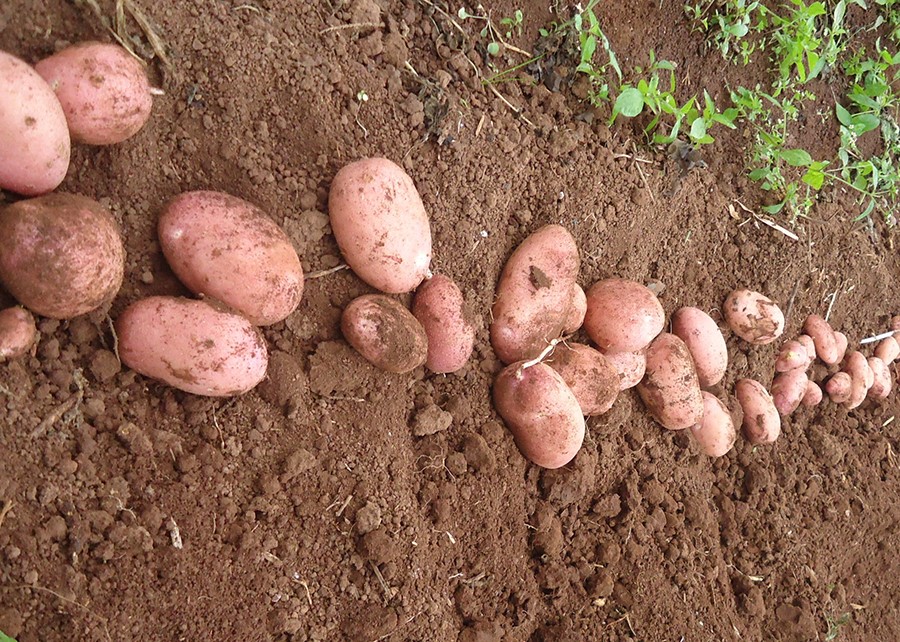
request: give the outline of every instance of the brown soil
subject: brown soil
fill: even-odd
[[[662,283],[667,314],[687,303],[714,312],[735,286],[761,290],[789,309],[788,331],[795,333],[807,313],[824,313],[836,293],[831,320],[854,341],[883,330],[899,306],[900,266],[889,229],[852,223],[853,204],[838,193],[822,198],[809,219],[791,224],[799,243],[753,220],[738,203],[759,205],[742,176],[741,134],[719,140],[706,155],[710,167],[681,176],[677,162],[642,145],[629,124],[610,130],[569,93],[507,82],[496,89],[524,115],[522,119],[481,84],[483,41],[467,40],[434,8],[439,0],[142,2],[171,49],[171,70],[151,69],[166,95],[156,98],[150,123],[127,143],[107,148],[76,147],[64,189],[97,198],[114,210],[127,238],[126,281],[109,314],[113,317],[140,295],[184,292],[166,266],[154,235],[158,214],[165,201],[186,189],[220,189],[253,201],[273,216],[296,242],[306,270],[325,270],[341,262],[325,216],[328,184],[342,164],[362,156],[383,155],[402,163],[414,178],[432,218],[436,270],[457,279],[478,319],[476,354],[466,370],[451,376],[384,374],[364,362],[339,336],[340,310],[367,288],[345,269],[308,282],[299,311],[264,332],[274,353],[269,381],[241,398],[223,401],[181,394],[119,367],[105,315],[42,323],[35,355],[0,366],[0,496],[6,506],[0,526],[0,629],[22,642],[71,640],[448,640],[452,642],[616,640],[817,640],[845,616],[839,640],[900,640],[900,545],[898,396],[848,412],[831,404],[797,411],[774,446],[752,448],[744,439],[720,461],[702,456],[687,434],[667,432],[653,422],[633,392],[625,393],[608,414],[589,420],[586,444],[571,466],[550,473],[525,462],[491,407],[489,389],[498,365],[488,343],[489,308],[504,259],[529,232],[550,221],[567,226],[583,248],[582,286],[609,275]],[[679,63],[689,91],[722,86],[724,65],[685,24],[679,1],[602,3],[604,26],[625,65],[645,63],[650,49]],[[91,13],[63,0],[8,0],[0,5],[0,47],[33,62],[68,42],[110,38]],[[722,392],[747,375],[771,381],[776,345],[753,348],[730,336],[731,363]],[[497,17],[523,8],[527,27],[515,44],[529,49],[548,16],[548,0],[488,2]],[[834,135],[811,118],[806,136],[826,148]],[[730,82],[750,82],[734,67]]]

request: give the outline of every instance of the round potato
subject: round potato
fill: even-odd
[[[836,362],[840,362],[844,357],[846,353],[849,343],[848,339],[846,335],[840,332],[835,332],[835,344],[837,351]]]
[[[59,101],[51,88],[30,65],[16,57],[0,50],[0,142],[0,187],[26,196],[35,196],[52,191],[64,180],[69,166],[71,143],[65,115]]]
[[[117,222],[107,210],[94,200],[82,196],[57,193],[18,202],[0,211],[0,280],[20,303],[37,314],[58,319],[68,319],[91,311],[109,303],[118,292],[123,280],[125,251]]]
[[[715,321],[707,314],[698,308],[685,307],[678,310],[672,317],[672,332],[683,340],[691,353],[701,387],[710,387],[720,382],[726,372],[728,361],[728,354],[725,340]]]
[[[742,426],[746,437],[752,444],[773,443],[781,433],[781,419],[772,397],[766,389],[757,381],[750,379],[740,379],[735,386],[735,393],[743,412],[743,422]]]
[[[150,87],[143,65],[122,47],[114,44],[95,42],[83,42],[68,47],[36,64],[35,69],[56,93],[65,114],[72,140],[91,145],[108,145],[122,142],[137,133],[149,119],[152,106]]]
[[[665,322],[665,314],[657,297],[650,289],[640,283],[618,278],[610,278],[595,283],[586,294],[587,302],[587,311],[584,322],[585,330],[592,340],[605,352],[637,352],[644,349],[663,329]]]
[[[37,333],[35,322],[33,315],[23,308],[18,306],[4,309],[0,312],[0,361],[19,357],[27,354],[36,341]]]
[[[619,393],[619,374],[613,365],[598,351],[584,344],[568,343],[558,345],[547,362],[552,368],[558,372],[574,394],[584,415],[593,416],[605,413],[612,407]]]
[[[795,340],[802,345],[810,359],[810,364],[815,359],[816,355],[816,351],[815,344],[813,340],[809,335],[805,334],[801,334]]]
[[[806,370],[812,362],[815,354],[809,354],[806,347],[799,340],[792,340],[785,343],[781,349],[775,363],[775,371],[781,373],[791,371],[797,369]]]
[[[666,428],[672,430],[686,429],[700,422],[703,414],[703,401],[699,382],[691,355],[685,343],[674,334],[664,333],[652,341],[646,352],[646,376],[636,387],[641,398],[656,421]]]
[[[890,370],[883,360],[877,357],[870,357],[867,361],[869,367],[873,374],[873,384],[870,388],[868,394],[875,398],[885,399],[890,393],[892,388],[892,379]]]
[[[412,180],[400,166],[385,158],[371,158],[356,161],[342,168],[334,178],[329,192],[329,216],[334,236],[347,263],[357,276],[373,287],[384,292],[397,294],[413,291],[428,274],[432,256],[432,239],[429,219],[419,194]]]
[[[691,432],[704,454],[713,457],[721,457],[731,450],[736,440],[736,432],[731,414],[723,402],[713,395],[702,390],[703,408],[703,416],[699,423],[691,427]]]
[[[847,409],[853,409],[861,405],[866,398],[868,390],[874,383],[874,374],[870,368],[866,357],[858,351],[852,351],[847,356],[842,371],[850,375],[851,379],[850,397],[846,402]]]
[[[644,377],[646,369],[646,356],[644,351],[631,353],[627,352],[618,353],[612,352],[603,353],[609,363],[614,367],[618,374],[619,380],[619,390],[622,391],[635,387]]]
[[[756,345],[765,345],[773,342],[783,333],[785,320],[782,311],[771,299],[759,293],[746,289],[739,289],[730,293],[726,299],[722,309],[727,323],[734,333],[749,343]]]
[[[821,387],[812,381],[807,381],[807,388],[801,401],[801,404],[805,406],[815,406],[822,402],[823,394]]]
[[[520,452],[528,459],[539,466],[550,469],[562,467],[574,458],[583,443],[585,428],[584,418],[576,397],[560,375],[548,365],[541,363],[525,368],[523,361],[505,367],[495,379],[493,390],[494,405],[512,433]]]
[[[459,288],[453,280],[443,275],[435,275],[422,283],[417,290],[413,304],[412,313],[421,324],[427,336],[427,352],[426,367],[437,373],[448,373],[457,371],[465,365],[470,357],[474,346],[475,332],[473,325],[468,321],[465,309],[465,301]]]
[[[851,376],[845,372],[838,372],[829,378],[825,385],[825,391],[828,395],[830,400],[834,403],[844,403],[850,400],[853,383]]]
[[[215,298],[247,317],[255,325],[269,325],[283,320],[297,308],[302,298],[304,279],[300,260],[290,240],[277,224],[257,207],[239,198],[224,193],[209,191],[192,191],[177,196],[166,205],[158,221],[158,232],[161,248],[171,268],[188,289],[195,293]]]
[[[540,354],[552,341],[560,336],[569,320],[574,288],[580,265],[578,248],[572,235],[560,225],[546,225],[528,236],[515,250],[505,264],[498,284],[490,329],[491,344],[498,357],[505,363],[531,359]]]
[[[238,395],[249,391],[265,377],[268,361],[267,347],[261,334],[243,316],[215,308],[208,302],[174,297],[154,296],[134,302],[120,315],[115,324],[120,358],[124,364],[137,372],[189,393],[218,397]]]
[[[428,340],[425,330],[413,314],[397,301],[385,295],[363,295],[353,300],[344,310],[341,320],[341,329],[348,343],[368,361],[380,369],[394,373],[407,373],[426,363],[428,351]]]
[[[564,334],[571,334],[577,331],[583,325],[587,309],[587,302],[585,292],[580,286],[576,284],[573,289],[572,305],[563,329]]]
[[[804,323],[803,329],[805,333],[811,337],[814,343],[817,357],[828,365],[833,365],[840,361],[839,351],[834,331],[828,323],[821,316],[813,314],[807,317]]]
[[[900,355],[900,346],[894,336],[890,336],[880,342],[876,348],[875,352],[875,356],[883,361],[887,365],[893,363]]]
[[[773,382],[771,392],[775,406],[782,416],[790,415],[797,409],[807,392],[809,380],[803,368],[797,368],[777,375]]]

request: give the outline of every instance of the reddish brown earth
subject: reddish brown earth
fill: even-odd
[[[489,391],[496,363],[486,330],[496,279],[514,245],[543,223],[562,223],[576,235],[583,253],[582,286],[611,275],[666,284],[661,299],[668,314],[684,304],[715,312],[730,290],[741,285],[765,292],[785,307],[796,288],[787,323],[795,334],[807,313],[824,313],[836,291],[831,320],[854,341],[884,330],[899,307],[900,266],[890,228],[852,223],[853,204],[839,193],[824,197],[806,221],[784,222],[801,237],[798,243],[755,221],[740,207],[760,204],[744,180],[741,136],[720,139],[706,155],[710,168],[686,174],[662,152],[647,148],[629,125],[609,129],[569,92],[507,82],[496,88],[535,128],[481,85],[483,42],[463,37],[435,8],[439,0],[204,1],[196,3],[142,3],[171,49],[172,68],[151,67],[152,78],[167,94],[156,98],[151,121],[135,138],[111,148],[76,147],[64,190],[95,197],[110,207],[124,228],[128,254],[125,285],[109,312],[113,318],[137,296],[182,291],[163,260],[153,230],[165,201],[189,189],[221,189],[257,203],[283,225],[312,272],[341,262],[326,216],[328,184],[342,164],[362,156],[383,155],[402,163],[414,178],[432,218],[436,270],[457,279],[477,317],[477,351],[468,368],[455,375],[390,375],[374,370],[340,339],[340,311],[367,288],[347,270],[309,280],[300,310],[265,332],[273,351],[269,380],[242,398],[222,401],[181,394],[119,367],[104,312],[68,322],[40,321],[41,341],[32,357],[0,365],[0,497],[6,507],[0,527],[0,629],[22,642],[89,640],[443,640],[467,642],[637,640],[824,640],[833,621],[842,620],[838,640],[900,640],[900,545],[898,396],[848,412],[831,404],[797,411],[774,446],[752,448],[742,439],[727,457],[710,461],[684,433],[669,433],[653,423],[633,392],[625,393],[607,415],[589,419],[586,444],[571,466],[549,473],[525,462],[491,407]],[[678,62],[692,92],[707,84],[721,95],[723,64],[686,25],[679,2],[602,3],[604,25],[625,66],[645,62],[649,49]],[[0,6],[0,47],[33,62],[71,41],[110,38],[90,11],[63,0],[8,0]],[[754,348],[730,335],[731,364],[721,391],[747,375],[771,382],[776,345]],[[523,8],[528,28],[515,44],[530,49],[548,14],[548,0],[489,3],[497,17]],[[827,149],[836,134],[811,118],[801,136]],[[731,82],[753,82],[752,72],[733,68]]]

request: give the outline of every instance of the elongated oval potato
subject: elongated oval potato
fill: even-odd
[[[583,325],[587,309],[587,302],[585,292],[579,285],[575,284],[573,290],[572,305],[563,329],[564,334],[571,334],[577,331]]]
[[[760,382],[750,379],[742,379],[735,383],[735,393],[744,415],[742,427],[745,435],[750,442],[754,444],[773,443],[781,433],[781,419],[772,397]]]
[[[412,371],[426,362],[428,351],[428,340],[425,330],[413,314],[397,301],[385,295],[363,295],[350,302],[343,312],[341,320],[342,333],[350,345],[372,364],[385,371],[399,374]]]
[[[426,366],[435,373],[448,373],[457,371],[465,365],[472,353],[475,337],[474,327],[466,318],[464,296],[453,280],[443,275],[435,275],[422,283],[417,289],[412,309],[412,313],[425,330],[428,344]]]
[[[850,398],[845,402],[848,409],[853,409],[862,404],[866,397],[869,389],[874,383],[874,375],[869,367],[866,357],[860,351],[852,351],[847,356],[842,371],[850,375],[851,380]]]
[[[534,358],[562,333],[570,314],[573,292],[580,265],[578,247],[573,237],[564,227],[557,225],[546,225],[528,236],[515,250],[505,264],[498,284],[496,299],[492,309],[493,322],[490,327],[491,344],[500,360],[507,363]]]
[[[815,406],[822,402],[823,396],[822,388],[817,384],[811,380],[807,382],[807,388],[801,401],[801,404],[805,406]]]
[[[268,360],[266,343],[259,331],[240,315],[215,308],[207,302],[174,297],[156,296],[135,301],[121,314],[115,323],[120,358],[124,364],[137,372],[189,393],[218,397],[240,395],[255,387],[266,375]]]
[[[634,352],[626,352],[617,353],[613,352],[607,352],[603,353],[607,360],[617,371],[619,378],[619,388],[620,392],[634,387],[643,379],[646,369],[646,357],[644,351]]]
[[[840,362],[844,357],[848,348],[849,342],[847,336],[840,332],[835,332],[835,344],[837,352],[836,357],[836,363]]]
[[[672,430],[686,429],[700,422],[703,412],[703,401],[699,382],[691,355],[685,343],[674,334],[663,333],[651,342],[646,352],[646,373],[644,378],[636,387],[641,398],[656,421],[666,428]]]
[[[271,218],[251,203],[225,193],[210,191],[193,191],[178,195],[166,205],[158,221],[158,231],[161,248],[171,268],[188,289],[195,293],[214,297],[244,315],[255,325],[269,325],[283,320],[297,308],[302,298],[304,279],[300,260],[289,238]]]
[[[583,443],[585,428],[584,418],[576,397],[560,375],[548,365],[541,363],[522,369],[523,361],[506,366],[498,375],[493,385],[493,398],[495,407],[509,428],[521,453],[528,459],[539,466],[550,469],[559,468],[573,459]]]
[[[612,407],[619,393],[619,374],[602,353],[584,344],[568,343],[558,345],[546,363],[559,373],[575,395],[584,415],[593,416],[605,413]]]
[[[358,277],[379,291],[396,294],[413,291],[428,274],[432,256],[432,239],[429,219],[419,194],[412,180],[400,166],[385,158],[369,158],[352,162],[341,169],[334,178],[329,193],[329,217],[335,238],[347,263]]]
[[[0,361],[19,357],[27,354],[36,341],[37,333],[35,322],[33,315],[22,307],[17,306],[4,309],[0,312]]]
[[[873,384],[867,393],[875,398],[885,398],[890,394],[892,387],[892,378],[890,370],[883,360],[877,357],[870,357],[867,361],[870,369],[873,373]]]
[[[830,400],[834,403],[844,403],[850,400],[853,383],[851,375],[845,372],[838,372],[829,378],[825,385],[825,391],[828,395]]]
[[[817,357],[829,366],[838,363],[840,359],[839,352],[834,331],[828,323],[821,316],[813,314],[808,316],[804,323],[803,329],[805,333],[811,337],[814,343]]]
[[[739,289],[730,293],[723,304],[723,310],[726,321],[733,332],[746,341],[755,345],[764,345],[773,342],[783,333],[785,320],[782,311],[771,299],[759,293],[746,289]]]
[[[875,350],[875,356],[883,361],[887,365],[893,363],[900,355],[900,346],[894,336],[890,336],[880,342]]]
[[[782,416],[790,415],[798,408],[807,391],[809,380],[804,369],[797,368],[792,370],[778,374],[773,380],[771,392],[775,406]]]
[[[736,432],[730,412],[722,401],[706,391],[702,391],[703,407],[703,415],[700,422],[691,427],[691,432],[704,454],[713,457],[721,457],[731,450],[736,440]]]
[[[587,302],[587,311],[584,322],[585,331],[603,352],[636,352],[644,349],[662,331],[665,321],[664,311],[656,295],[648,288],[640,283],[618,278],[608,278],[595,283],[586,294]]]
[[[775,370],[780,373],[798,369],[806,370],[812,362],[815,354],[809,354],[805,346],[797,340],[792,340],[785,343],[781,349],[775,363]]]
[[[728,362],[728,354],[725,340],[715,321],[707,314],[698,308],[685,307],[678,310],[671,318],[672,332],[684,341],[690,352],[694,362],[701,387],[709,387],[715,385],[724,377]]]

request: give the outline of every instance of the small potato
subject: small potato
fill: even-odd
[[[576,284],[573,289],[572,305],[563,330],[564,334],[571,334],[577,331],[583,325],[587,309],[587,302],[585,292],[580,286]]]
[[[0,150],[0,187],[26,196],[35,196],[55,190],[65,177],[69,166],[71,143],[65,113],[52,89],[31,66],[22,60],[0,50]]]
[[[702,390],[703,408],[703,416],[699,423],[691,427],[691,432],[704,454],[713,457],[721,457],[731,450],[736,440],[736,432],[731,414],[723,402],[713,395]]]
[[[856,350],[847,355],[842,371],[850,375],[852,381],[850,392],[850,396],[846,403],[848,409],[853,409],[862,404],[866,397],[868,390],[874,383],[874,375],[869,367],[866,357],[861,353]]]
[[[356,161],[343,167],[334,178],[329,193],[329,216],[334,236],[347,263],[357,276],[373,287],[386,293],[397,294],[413,291],[428,274],[432,256],[432,239],[429,218],[413,181],[400,166],[385,158],[369,158]]]
[[[825,385],[825,391],[828,395],[830,400],[834,403],[844,403],[850,400],[853,382],[851,376],[845,372],[838,372],[828,379]]]
[[[790,415],[798,408],[807,391],[809,380],[804,369],[797,368],[777,375],[773,382],[771,392],[775,406],[782,416]]]
[[[774,342],[784,331],[784,316],[779,307],[769,298],[759,293],[746,289],[739,289],[730,293],[723,304],[723,310],[726,321],[733,332],[746,341],[755,345],[764,345]]]
[[[841,361],[844,357],[846,353],[849,343],[848,338],[843,333],[839,332],[835,332],[835,342],[837,353],[836,363]]]
[[[892,378],[890,370],[883,360],[877,357],[870,357],[867,361],[870,369],[873,373],[873,384],[870,389],[868,394],[875,398],[884,399],[890,394],[892,387]]]
[[[189,393],[217,397],[243,394],[257,385],[266,375],[268,360],[267,347],[261,334],[243,316],[215,308],[207,302],[167,296],[154,296],[134,302],[120,315],[115,324],[118,340],[118,350],[123,363],[137,372]]]
[[[656,421],[666,428],[672,430],[679,430],[688,428],[700,422],[703,414],[703,401],[699,382],[691,355],[685,343],[674,334],[664,333],[653,340],[646,352],[646,376],[636,387],[641,398]]]
[[[806,352],[810,359],[810,364],[815,359],[816,355],[816,351],[815,344],[813,340],[809,335],[805,334],[801,334],[795,340],[805,348]]]
[[[587,311],[584,322],[585,330],[592,340],[605,352],[636,352],[644,349],[662,331],[665,321],[664,311],[656,295],[644,285],[636,282],[618,278],[610,278],[595,283],[587,293]]]
[[[803,329],[805,333],[811,337],[814,343],[817,357],[828,365],[834,365],[840,361],[839,352],[834,331],[828,323],[820,315],[809,315],[804,323]]]
[[[498,357],[505,363],[531,359],[540,354],[552,340],[558,338],[569,320],[574,287],[580,264],[578,248],[572,235],[560,225],[546,225],[528,236],[515,250],[505,264],[498,284],[496,298],[492,311],[493,320],[490,329],[491,344]]]
[[[385,295],[363,295],[351,301],[342,314],[341,327],[344,336],[350,345],[375,366],[385,371],[399,374],[412,371],[426,362],[428,351],[428,340],[425,330],[413,314],[397,301]]]
[[[0,361],[17,358],[27,354],[36,341],[37,332],[33,315],[22,307],[13,307],[0,310]]]
[[[725,340],[715,321],[707,314],[698,308],[685,307],[678,310],[672,317],[672,332],[684,341],[690,352],[694,362],[701,387],[705,388],[715,385],[724,377],[728,362],[728,354]]]
[[[609,352],[603,353],[607,360],[617,371],[619,378],[619,390],[622,391],[635,387],[644,377],[646,369],[646,357],[644,351],[638,352],[619,352],[621,353]]]
[[[108,145],[122,142],[137,133],[149,119],[152,103],[150,87],[143,65],[122,47],[114,44],[95,42],[83,42],[68,47],[36,64],[35,69],[54,90],[64,110],[72,140],[91,145]]]
[[[158,232],[161,248],[171,268],[188,289],[195,293],[213,297],[244,315],[255,325],[264,326],[282,321],[296,309],[300,302],[304,287],[304,279],[300,260],[289,238],[269,216],[250,203],[225,193],[209,191],[192,191],[177,196],[166,205],[158,222]]]
[[[773,443],[781,433],[781,420],[773,399],[767,390],[757,381],[750,379],[740,379],[735,386],[735,394],[743,411],[743,429],[746,437],[753,444]]]
[[[823,394],[821,387],[811,380],[807,382],[807,388],[801,401],[801,404],[805,406],[815,406],[822,402]]]
[[[797,340],[791,340],[784,344],[775,363],[775,371],[781,373],[791,371],[797,369],[806,370],[812,362],[815,354],[809,354],[805,346]]]
[[[58,319],[69,319],[89,312],[109,303],[118,292],[123,280],[125,251],[117,222],[105,208],[91,198],[70,194],[56,193],[15,203],[0,211],[0,280],[20,303],[37,314]]]
[[[584,344],[569,343],[558,345],[547,363],[561,375],[576,397],[584,415],[589,416],[601,415],[612,407],[619,393],[619,375],[614,366],[598,351]]]
[[[894,336],[891,336],[881,341],[875,349],[875,356],[883,361],[887,365],[893,363],[900,355],[900,346]]]
[[[523,369],[523,361],[505,367],[495,379],[493,390],[494,405],[512,433],[520,452],[528,459],[539,466],[550,469],[560,468],[573,459],[582,445],[585,431],[584,417],[575,395],[558,373],[543,362]]]
[[[417,289],[412,308],[412,313],[425,330],[428,344],[426,366],[435,373],[448,373],[457,371],[465,365],[470,357],[474,346],[475,332],[473,325],[466,319],[465,302],[462,292],[453,280],[443,275],[435,275],[422,283]]]

